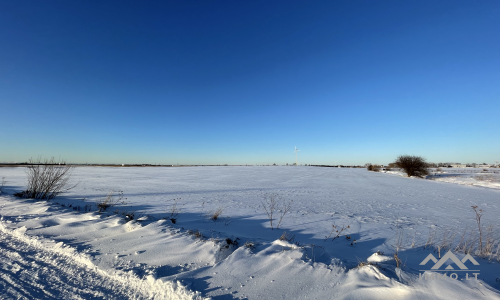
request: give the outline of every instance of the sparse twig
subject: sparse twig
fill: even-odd
[[[180,199],[181,198],[177,198],[172,200],[174,202],[169,206],[167,208],[167,213],[171,213],[170,214],[166,219],[169,219],[175,225],[178,218],[178,216],[181,211],[181,210],[178,206],[178,202]]]
[[[115,197],[114,192],[115,191],[110,191],[105,198],[102,198],[97,201],[96,204],[98,208],[98,212],[100,213],[106,211],[108,208],[116,206],[118,204],[126,204],[126,202],[122,199],[124,198],[123,193],[123,191],[119,191],[117,197]]]
[[[339,229],[335,224],[332,224],[332,229],[329,235],[327,236],[325,236],[325,240],[323,241],[326,241],[332,237],[333,235],[332,241],[333,241],[338,238],[339,238],[343,231],[351,227],[348,225],[347,227],[343,226],[343,227]]]
[[[3,189],[5,185],[5,177],[2,177],[2,180],[0,184],[0,194],[1,194],[3,193]]]
[[[477,226],[478,226],[479,238],[479,242],[478,249],[480,254],[484,253],[483,252],[482,248],[483,244],[483,236],[481,222],[482,213],[482,209],[478,209],[478,206],[471,206],[475,213]]]
[[[272,231],[274,228],[273,220],[274,222],[275,213],[280,212],[279,219],[276,229],[280,227],[282,221],[285,215],[290,212],[292,205],[293,200],[287,201],[276,194],[269,194],[264,200],[260,201],[265,211],[271,226]]]

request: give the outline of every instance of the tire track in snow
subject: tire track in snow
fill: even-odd
[[[86,256],[79,253],[72,248],[59,243],[44,242],[34,237],[30,237],[24,234],[25,228],[9,231],[0,220],[0,299],[7,299],[203,299],[198,292],[190,292],[178,282],[155,280],[152,276],[142,280],[133,273],[115,272],[111,274],[99,269]]]

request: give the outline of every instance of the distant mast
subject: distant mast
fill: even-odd
[[[299,152],[300,150],[296,148],[296,145],[295,147],[295,151],[294,151],[296,155],[296,166],[298,166],[297,154],[298,150]]]

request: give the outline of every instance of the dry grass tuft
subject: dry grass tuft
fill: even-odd
[[[209,215],[209,219],[215,222],[220,219],[222,214],[224,210],[224,208],[222,207],[218,207],[214,212]]]
[[[96,203],[98,210],[99,213],[106,211],[108,208],[116,206],[118,204],[126,204],[126,203],[123,199],[123,191],[119,191],[117,196],[114,195],[114,191],[110,191],[106,197],[99,199]]]

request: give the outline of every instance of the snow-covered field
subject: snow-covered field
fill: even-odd
[[[478,186],[496,189],[500,189],[500,168],[486,168],[488,169],[480,168],[432,168],[430,170],[430,174],[427,179],[443,182],[446,182],[464,185]],[[385,172],[386,173],[402,176],[406,176],[405,173],[398,169],[393,169],[393,170]]]
[[[73,190],[48,202],[35,202],[16,198],[11,195],[24,188],[26,180],[23,168],[0,168],[0,179],[5,176],[6,186],[0,198],[0,298],[11,299],[53,298],[70,299],[108,298],[167,299],[192,299],[206,297],[219,299],[500,299],[500,267],[498,254],[485,258],[475,257],[479,265],[467,264],[469,281],[450,259],[437,273],[441,274],[447,265],[454,266],[458,277],[418,278],[433,264],[419,265],[430,253],[438,258],[437,246],[444,245],[454,232],[454,240],[459,240],[463,229],[477,229],[472,205],[476,205],[483,210],[482,224],[492,226],[497,233],[500,226],[500,190],[370,172],[365,169],[350,169],[307,167],[248,167],[122,168],[77,167],[72,178],[79,183]],[[279,229],[271,229],[262,203],[273,194],[286,201],[293,200],[290,213],[285,215]],[[107,213],[97,214],[95,202],[111,190],[122,191],[127,204],[110,208]],[[175,202],[181,210],[175,225],[164,219]],[[332,224],[345,229],[337,240],[331,235]],[[397,268],[393,255],[398,247],[403,267]],[[207,218],[219,208],[224,209],[217,222]],[[139,220],[130,221],[123,215],[131,213]],[[430,236],[434,237],[430,247],[423,248]],[[461,259],[466,255],[455,251],[457,257]],[[279,239],[286,230],[287,240]],[[480,274],[475,281],[473,271]],[[91,212],[84,211],[91,205]]]

